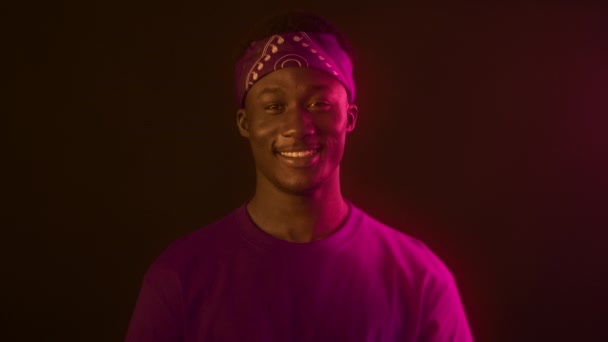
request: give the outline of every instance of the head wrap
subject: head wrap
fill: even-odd
[[[244,101],[247,91],[258,81],[263,77],[272,72],[287,67],[307,67],[323,71],[334,77],[343,84],[347,92],[349,103],[354,103],[355,89],[352,73],[352,64],[349,57],[332,34],[313,32],[292,32],[278,34],[251,43],[242,57],[237,63],[235,72],[237,97],[240,106],[244,106]]]

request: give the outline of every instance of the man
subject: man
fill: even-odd
[[[237,63],[236,84],[239,106],[236,122],[241,135],[249,140],[256,167],[256,189],[252,198],[229,215],[173,243],[150,267],[145,277],[127,335],[128,341],[472,341],[467,322],[452,276],[439,259],[420,242],[374,220],[342,197],[340,186],[340,164],[347,134],[354,129],[358,113],[348,44],[331,24],[314,15],[298,12],[289,12],[264,23]]]

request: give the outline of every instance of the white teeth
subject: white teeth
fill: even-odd
[[[310,150],[308,151],[288,152],[281,152],[279,153],[283,156],[294,158],[296,158],[307,157],[313,155],[315,152],[315,150]]]

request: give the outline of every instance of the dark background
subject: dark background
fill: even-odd
[[[23,4],[5,11],[9,20],[4,55],[15,58],[6,78],[15,84],[16,94],[9,93],[5,122],[8,152],[4,156],[4,212],[2,317],[11,341],[122,341],[145,269],[171,241],[226,214],[252,196],[254,175],[248,147],[236,130],[231,53],[246,28],[271,11],[294,6],[316,11],[334,21],[350,39],[355,48],[355,74],[360,112],[357,129],[350,135],[342,169],[344,195],[375,218],[426,242],[454,272],[476,341],[607,341],[606,320],[608,316],[608,255],[606,248],[608,221],[608,89],[607,10],[597,4],[427,5],[408,3],[389,5],[379,1],[346,7],[313,0],[302,4],[273,1],[169,2],[70,1]]]

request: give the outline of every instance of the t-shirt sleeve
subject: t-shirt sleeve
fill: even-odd
[[[174,342],[183,341],[183,313],[181,289],[179,280],[175,272],[168,270],[158,269],[151,267],[144,277],[140,291],[130,322],[125,341],[130,342]]]
[[[419,342],[472,342],[473,340],[461,300],[456,285],[452,276],[447,270],[445,272],[427,279],[423,301],[422,316]]]

